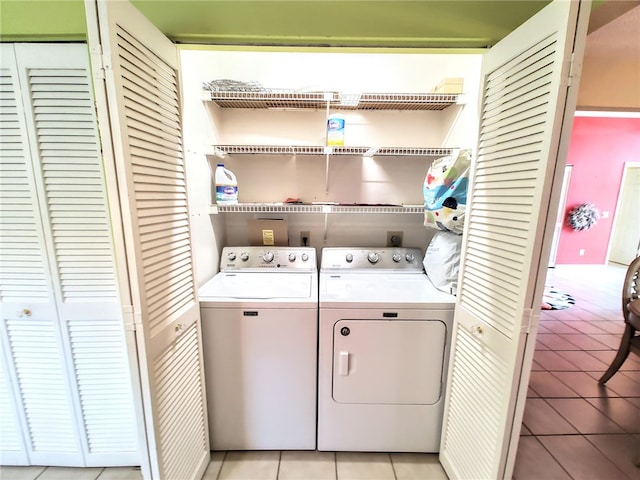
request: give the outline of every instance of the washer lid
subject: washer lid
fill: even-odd
[[[297,298],[304,299],[312,297],[312,276],[307,274],[293,273],[230,273],[224,272],[218,274],[199,290],[200,301],[219,298],[252,299]]]

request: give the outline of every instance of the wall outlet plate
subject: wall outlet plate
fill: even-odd
[[[310,232],[308,231],[301,231],[300,234],[300,246],[304,246],[306,247],[310,246]]]
[[[401,231],[388,231],[387,234],[387,239],[386,246],[389,247],[402,247],[403,241],[403,232]]]

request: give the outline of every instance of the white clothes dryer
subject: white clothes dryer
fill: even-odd
[[[211,450],[312,450],[316,448],[317,376],[317,266],[315,249],[282,247],[225,247],[222,252],[221,271],[199,289],[203,337],[204,362]]]
[[[323,248],[319,281],[319,335],[318,450],[334,451],[437,452],[439,448],[445,389],[455,298],[434,288],[422,269],[422,252],[418,249],[396,248],[371,249],[349,248]]]

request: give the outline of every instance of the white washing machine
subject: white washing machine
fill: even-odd
[[[349,248],[323,248],[319,281],[319,334],[318,449],[330,451],[437,452],[439,448],[445,387],[454,309],[455,297],[435,289],[422,270],[422,252],[418,249],[396,248],[371,249]]]
[[[316,448],[318,277],[316,255],[314,248],[266,247],[224,247],[222,254],[220,272],[199,289],[203,336],[204,361],[210,436],[212,450],[310,450]]]

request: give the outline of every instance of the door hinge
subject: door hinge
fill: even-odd
[[[134,310],[132,305],[123,305],[122,308],[123,318],[123,322],[125,331],[136,331],[136,325],[134,319],[135,319]]]
[[[534,309],[525,309],[523,312],[523,317],[521,327],[521,332],[528,334],[532,332],[537,326],[539,321],[539,311]]]
[[[93,73],[93,77],[96,79],[105,80],[105,70],[110,69],[107,62],[101,45],[97,45],[90,48],[90,55]]]
[[[567,85],[568,87],[572,85],[575,72],[575,53],[573,52],[572,51],[571,56],[569,62],[569,69],[567,81]]]

